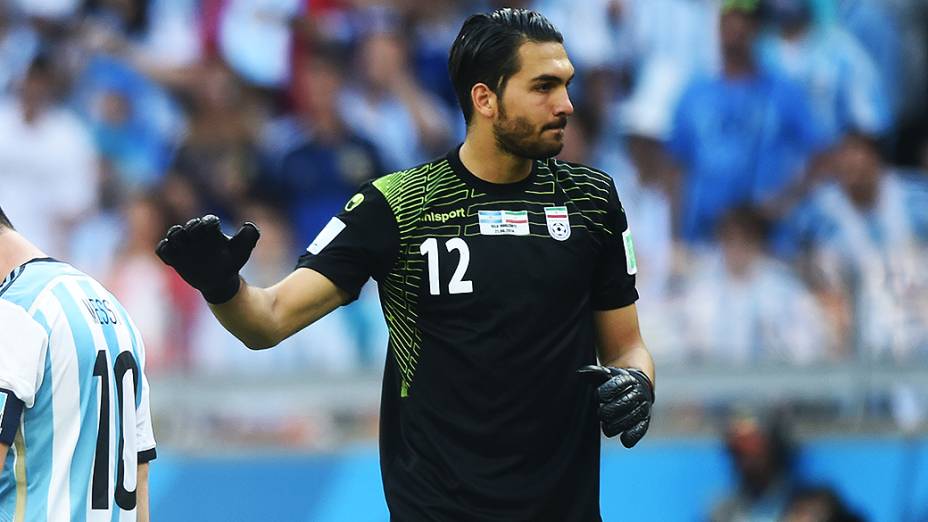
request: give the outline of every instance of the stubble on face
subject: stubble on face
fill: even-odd
[[[509,118],[500,99],[499,110],[499,117],[493,124],[494,138],[499,149],[515,156],[538,160],[542,160],[558,155],[563,147],[563,134],[559,139],[551,140],[545,140],[544,133],[551,129],[563,129],[567,123],[566,117],[538,128],[534,125],[527,118],[520,116]]]

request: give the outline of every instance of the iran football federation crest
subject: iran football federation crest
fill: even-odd
[[[553,239],[560,241],[565,241],[571,236],[571,230],[568,212],[566,206],[560,206],[556,207],[544,207],[548,232]]]

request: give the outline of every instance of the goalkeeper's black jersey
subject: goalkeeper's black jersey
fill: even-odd
[[[297,266],[317,270],[354,297],[369,277],[376,279],[390,336],[381,407],[381,466],[386,497],[393,521],[599,521],[599,428],[593,389],[575,375],[576,368],[596,362],[593,311],[625,307],[638,299],[633,280],[637,268],[626,219],[611,177],[597,170],[555,160],[535,161],[530,177],[513,184],[491,184],[476,177],[462,165],[456,149],[443,159],[386,176],[364,186],[311,244]]]

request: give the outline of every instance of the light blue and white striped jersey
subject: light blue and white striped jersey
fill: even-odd
[[[0,285],[0,387],[11,391],[26,404],[15,440],[9,451],[0,478],[0,522],[103,522],[135,522],[137,463],[153,459],[155,443],[151,426],[147,381],[144,375],[144,348],[140,334],[119,302],[98,282],[65,263],[46,258],[31,261],[17,268]]]

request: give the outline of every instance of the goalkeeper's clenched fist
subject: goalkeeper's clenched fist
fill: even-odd
[[[241,283],[239,276],[239,271],[248,259],[261,233],[252,222],[246,222],[233,237],[226,236],[221,230],[219,218],[213,215],[207,215],[200,218],[192,219],[182,226],[176,225],[170,228],[165,236],[156,247],[156,253],[165,263],[173,267],[186,282],[201,292],[207,301],[213,304],[220,304],[232,299],[238,291]]]
[[[577,372],[599,385],[597,389],[599,405],[599,412],[603,433],[610,438],[621,433],[620,440],[626,448],[631,448],[644,436],[648,429],[651,416],[651,407],[654,401],[653,385],[645,373],[635,368],[617,368],[590,365],[580,368]]]

